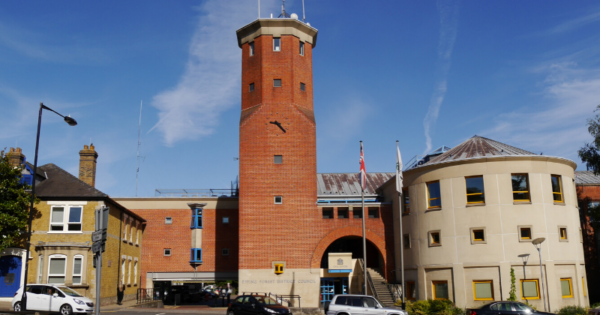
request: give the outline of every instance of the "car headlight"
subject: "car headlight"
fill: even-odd
[[[85,302],[81,300],[75,298],[72,300],[76,303],[80,305],[85,305]]]
[[[266,311],[273,314],[277,314],[278,312],[274,310],[267,308],[265,308]]]

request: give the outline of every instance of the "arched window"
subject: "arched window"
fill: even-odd
[[[72,283],[76,285],[78,284],[82,284],[82,278],[83,262],[83,256],[81,255],[75,255],[74,258],[73,268]]]

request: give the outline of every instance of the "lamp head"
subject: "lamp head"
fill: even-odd
[[[76,120],[69,116],[65,116],[64,119],[64,121],[68,123],[71,126],[76,126],[77,124]]]
[[[537,246],[538,245],[544,242],[545,240],[545,238],[541,237],[542,238],[537,238],[532,241],[532,244]]]
[[[523,261],[526,264],[530,255],[531,254],[522,254],[517,256],[520,257]]]

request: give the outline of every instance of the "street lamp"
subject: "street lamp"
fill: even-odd
[[[526,270],[525,270],[528,259],[530,255],[531,254],[522,254],[517,256],[523,260],[523,263],[524,279],[528,279],[526,277]]]
[[[541,244],[545,241],[545,238],[541,237],[543,238],[537,238],[532,241],[532,243],[536,248],[538,250],[540,262],[540,275],[542,282],[542,294],[544,306],[544,310],[547,311],[546,303],[545,290],[544,280],[542,264],[541,248]]]
[[[77,126],[77,121],[69,116],[65,116],[46,106],[42,103],[40,103],[37,130],[36,142],[34,162],[31,199],[29,212],[28,225],[28,230],[26,247],[26,259],[24,276],[24,280],[23,293],[21,301],[21,311],[26,311],[27,307],[27,294],[26,288],[28,273],[29,256],[30,252],[30,246],[32,230],[32,213],[34,204],[35,196],[35,192],[36,182],[35,178],[37,169],[38,154],[40,134],[42,114],[43,109],[51,111],[62,117],[66,123],[67,123],[71,126]]]

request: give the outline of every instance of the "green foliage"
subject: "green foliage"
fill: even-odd
[[[523,301],[521,302],[525,304],[536,311],[538,311],[538,308],[536,306],[529,304],[529,302],[525,300],[526,301]]]
[[[599,302],[592,304],[590,308],[595,308],[600,307],[600,302]]]
[[[516,279],[514,270],[511,266],[510,277],[511,275],[511,286],[510,288],[508,301],[517,301],[516,292],[516,284],[515,286]]]
[[[406,311],[411,315],[464,315],[466,310],[459,308],[455,307],[451,300],[434,300],[428,299],[430,300],[420,300],[413,302],[407,300],[406,307]],[[398,303],[402,303],[399,300]]]
[[[31,195],[25,190],[30,188],[30,186],[18,183],[22,176],[21,174],[22,168],[20,167],[16,168],[10,165],[8,157],[3,150],[0,153],[0,251],[10,247],[24,245],[24,238],[28,221],[28,211]]]
[[[587,311],[585,308],[578,306],[566,306],[562,308],[556,313],[559,315],[587,315]]]
[[[586,163],[587,168],[593,170],[596,175],[600,174],[600,114],[598,114],[593,118],[588,120],[587,123],[588,127],[588,131],[594,139],[592,143],[586,143],[585,146],[578,151],[579,156],[584,163]],[[596,112],[600,111],[600,106],[599,104],[595,111]]]

